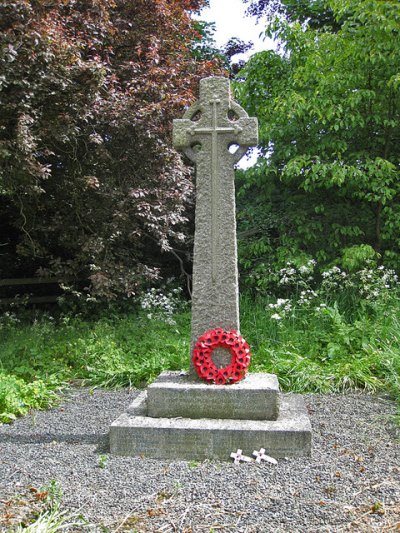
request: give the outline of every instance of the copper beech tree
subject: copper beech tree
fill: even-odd
[[[0,0],[0,222],[6,230],[0,239],[0,275],[4,277],[36,271],[50,273],[72,280],[81,279],[89,280],[89,292],[106,298],[134,294],[145,281],[159,276],[160,254],[184,239],[185,225],[192,194],[192,178],[170,144],[172,119],[180,115],[185,105],[191,103],[200,78],[221,71],[218,60],[203,58],[194,51],[201,38],[191,17],[207,0],[61,0]]]

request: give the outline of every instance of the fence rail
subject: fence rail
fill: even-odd
[[[8,278],[6,279],[0,279],[0,287],[24,286],[43,285],[60,285],[60,280],[56,278]],[[8,297],[4,298],[0,298],[0,304],[10,304],[15,303],[22,299],[28,303],[55,303],[61,295],[44,295],[36,296],[25,292],[24,294],[18,295],[11,298]]]

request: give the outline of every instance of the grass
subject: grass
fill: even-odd
[[[271,314],[267,312],[264,300],[254,302],[248,301],[242,305],[242,330],[250,345],[254,347],[251,370],[277,373],[282,389],[300,392],[315,392],[326,393],[343,392],[351,390],[365,390],[370,392],[387,391],[400,398],[400,328],[399,315],[400,307],[397,301],[392,302],[392,307],[387,307],[384,313],[373,316],[365,315],[349,321],[339,310],[337,306],[326,308],[318,312],[311,308],[299,309],[290,316],[279,321],[271,319]]]
[[[28,413],[30,409],[50,407],[58,400],[57,392],[70,383],[78,380],[94,387],[142,386],[150,382],[163,370],[186,370],[189,362],[190,314],[186,311],[175,313],[174,324],[164,322],[160,317],[149,320],[145,311],[137,310],[130,313],[103,312],[103,317],[88,319],[63,315],[55,319],[45,314],[32,320],[20,320],[15,315],[5,314],[0,321],[0,422],[11,422],[15,417]],[[241,332],[252,348],[250,371],[277,373],[283,390],[329,393],[359,389],[371,392],[387,391],[400,400],[400,305],[397,291],[392,291],[384,300],[350,309],[333,300],[323,307],[292,303],[291,311],[278,320],[272,318],[271,300],[266,298],[253,299],[245,295],[241,300]]]
[[[176,316],[175,325],[171,326],[159,320],[149,321],[144,313],[131,315],[123,314],[92,320],[65,317],[55,320],[44,315],[32,323],[20,323],[15,320],[2,325],[0,345],[0,422],[9,422],[19,415],[24,415],[32,408],[44,408],[53,405],[57,399],[56,392],[72,381],[79,380],[92,386],[107,387],[140,386],[150,382],[164,369],[179,370],[187,366],[189,349],[189,315],[183,312]]]
[[[57,507],[41,513],[38,516],[32,523],[26,526],[19,525],[14,531],[17,533],[57,533],[61,531],[70,530],[81,531],[89,527],[81,518],[78,514],[71,513],[66,510],[61,510]]]

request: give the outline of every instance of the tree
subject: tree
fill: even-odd
[[[205,4],[206,0],[138,0],[134,2],[119,0],[65,0],[58,2],[43,0],[0,1],[0,92],[2,111],[0,119],[0,205],[2,217],[10,232],[1,244],[0,268],[3,276],[18,274],[23,269],[45,271],[69,279],[90,279],[90,292],[110,298],[136,292],[141,283],[158,276],[162,262],[161,253],[184,239],[184,229],[192,199],[192,182],[190,173],[171,146],[172,119],[182,113],[183,107],[194,100],[199,78],[220,71],[218,60],[195,56],[194,47],[200,36],[190,15]],[[15,267],[10,271],[10,256]]]
[[[283,246],[287,255],[310,254],[326,264],[338,260],[345,249],[370,244],[386,263],[400,267],[400,220],[399,216],[400,184],[399,175],[400,153],[400,50],[397,45],[400,29],[400,6],[397,1],[363,0],[356,3],[345,0],[331,0],[328,4],[337,18],[344,21],[340,31],[318,30],[282,21],[275,26],[277,37],[284,42],[284,54],[265,52],[256,55],[248,64],[244,72],[245,81],[237,87],[241,101],[260,121],[260,145],[264,157],[256,168],[246,174],[257,191],[264,190],[264,198],[256,194],[259,210],[251,215],[258,221],[265,221],[267,208],[274,214],[268,244],[276,250]]]
[[[258,19],[266,16],[269,21],[273,21],[277,17],[283,17],[289,22],[298,22],[303,23],[307,22],[310,28],[316,29],[324,27],[329,27],[336,30],[340,28],[340,21],[335,18],[334,14],[329,4],[326,0],[244,0],[245,3],[249,4],[248,13]]]

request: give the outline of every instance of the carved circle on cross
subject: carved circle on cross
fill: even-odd
[[[192,355],[192,359],[194,367],[199,376],[208,382],[220,385],[236,383],[244,377],[248,368],[250,361],[250,348],[246,341],[235,330],[229,331],[220,328],[209,330],[199,337],[194,347]],[[224,348],[229,350],[233,359],[230,364],[222,368],[217,368],[212,359],[212,352],[219,347]]]
[[[214,132],[219,133],[232,134],[232,139],[226,141],[227,157],[230,157],[232,164],[237,163],[245,154],[249,147],[246,143],[241,143],[238,139],[240,135],[243,131],[243,127],[238,123],[241,119],[248,118],[247,114],[241,106],[233,100],[229,100],[227,108],[224,113],[225,124],[220,127],[214,126]],[[187,135],[187,142],[181,148],[187,157],[193,162],[197,162],[199,152],[201,152],[203,147],[202,145],[201,136],[213,132],[206,124],[203,124],[203,119],[207,114],[204,109],[204,102],[200,101],[196,101],[183,115],[183,120],[188,122],[186,131]],[[218,98],[214,98],[208,101],[208,105],[222,105],[225,103]]]

